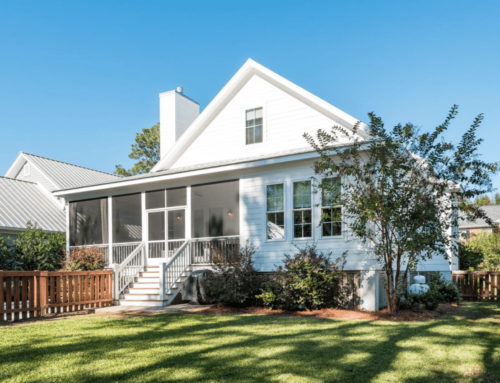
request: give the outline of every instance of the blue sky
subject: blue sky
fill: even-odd
[[[387,125],[410,121],[426,130],[440,124],[453,104],[458,104],[460,113],[447,135],[457,141],[478,113],[484,113],[485,119],[478,135],[486,139],[481,147],[484,161],[500,161],[500,42],[500,1],[392,1],[327,1],[323,2],[261,1],[245,2],[199,1],[182,2],[164,1],[0,1],[0,131],[1,135],[0,174],[4,174],[19,152],[23,151],[109,172],[119,163],[129,168],[133,163],[127,157],[136,132],[158,122],[158,94],[182,85],[186,95],[199,102],[203,109],[247,59],[251,58],[357,118],[366,121],[368,112],[373,111],[382,117]],[[495,176],[494,185],[500,188],[500,176]]]

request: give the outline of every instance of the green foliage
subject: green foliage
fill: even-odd
[[[140,160],[130,169],[125,169],[120,165],[116,165],[115,174],[126,177],[139,174],[148,173],[160,159],[160,125],[159,123],[148,129],[146,128],[142,130],[142,133],[137,133],[135,139],[135,144],[133,144],[131,152],[128,157],[135,160]]]
[[[31,271],[35,270],[46,271],[51,271],[58,270],[60,265],[61,259],[64,255],[65,241],[65,233],[49,233],[28,222],[27,229],[19,234],[16,240],[12,240],[8,243],[4,240],[0,240],[0,262],[3,266],[4,270],[21,271]]]
[[[243,247],[236,247],[228,254],[218,252],[217,248],[213,248],[213,267],[214,273],[207,275],[205,282],[205,290],[207,294],[207,298],[210,303],[221,304],[226,306],[241,307],[257,304],[255,296],[260,290],[262,286],[263,278],[254,267],[254,262],[252,257],[256,250],[253,245],[248,243]]]
[[[490,199],[487,195],[482,195],[475,198],[474,203],[475,206],[483,206],[492,205],[492,201]]]
[[[62,269],[69,271],[85,271],[104,270],[104,269],[108,262],[105,251],[97,246],[84,246],[75,248],[71,251],[67,252],[67,255],[61,263]]]
[[[481,255],[482,262],[477,266],[479,270],[488,271],[500,271],[500,234],[493,232],[480,231],[467,240],[465,247],[470,251]]]
[[[499,203],[500,205],[500,193],[495,193],[493,197],[494,199],[494,203],[498,205]]]
[[[479,251],[475,251],[471,249],[468,245],[468,239],[464,242],[459,242],[459,262],[460,270],[477,270],[478,266],[482,263],[483,259],[483,254]]]
[[[389,311],[396,312],[403,292],[402,286],[409,270],[415,269],[418,263],[439,255],[451,262],[449,248],[456,254],[459,246],[452,233],[459,219],[468,219],[484,218],[491,224],[484,211],[468,202],[492,190],[491,175],[497,172],[499,164],[482,162],[477,149],[482,141],[475,136],[483,117],[479,115],[457,145],[444,140],[443,135],[457,114],[457,106],[453,106],[445,121],[431,132],[422,134],[413,124],[397,125],[392,129],[385,129],[382,119],[369,112],[370,125],[361,133],[361,123],[357,123],[351,131],[335,125],[330,132],[319,130],[315,139],[308,134],[304,135],[309,144],[320,154],[320,160],[315,163],[315,173],[321,176],[316,187],[324,193],[340,194],[338,201],[343,207],[343,224],[352,240],[360,241],[372,249],[387,278],[386,290]],[[341,179],[340,191],[327,179],[335,176]],[[462,186],[463,194],[456,196],[458,183]],[[463,210],[460,218],[456,209]],[[369,136],[366,140],[360,136]]]
[[[454,303],[458,304],[462,301],[458,290],[451,281],[446,281],[436,272],[437,276],[435,278],[431,278],[432,281],[428,284],[430,290],[422,294],[408,294],[407,299],[402,301],[401,308],[407,309],[411,309],[416,312],[422,312],[423,309],[430,310],[434,310],[438,307],[439,303]]]
[[[285,254],[284,265],[277,268],[275,277],[265,283],[261,294],[257,296],[267,308],[273,309],[278,308],[288,310],[295,310],[303,308],[312,310],[337,306],[342,297],[340,292],[339,285],[342,275],[342,269],[346,253],[334,262],[331,261],[331,253],[326,254],[317,251],[316,245],[308,245],[303,248],[296,247],[298,251],[292,255]]]
[[[14,250],[12,241],[9,237],[5,238],[0,235],[0,270],[16,270],[16,265],[14,255]]]

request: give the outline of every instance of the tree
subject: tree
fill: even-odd
[[[499,272],[500,266],[500,234],[493,232],[480,231],[467,240],[465,247],[470,251],[481,255],[482,261],[478,266],[479,270]]]
[[[474,203],[475,206],[483,206],[492,205],[492,203],[490,199],[487,195],[482,195],[475,198]]]
[[[139,174],[148,173],[160,159],[160,124],[158,123],[149,129],[142,129],[142,133],[136,133],[135,142],[132,146],[132,150],[128,157],[135,160],[140,160],[130,169],[125,169],[120,165],[116,165],[115,174],[126,177]]]
[[[494,198],[495,204],[500,204],[500,193],[495,193]]]
[[[464,219],[484,218],[492,224],[481,209],[468,201],[491,190],[490,175],[496,172],[497,164],[486,163],[480,160],[477,151],[482,140],[475,137],[483,116],[479,115],[456,147],[450,142],[445,141],[442,136],[458,112],[455,104],[443,124],[431,132],[422,134],[413,124],[397,125],[390,130],[385,129],[382,119],[369,112],[370,123],[367,132],[372,139],[364,140],[358,134],[360,122],[350,131],[335,125],[329,133],[319,129],[316,139],[306,133],[304,137],[321,157],[315,164],[315,172],[323,177],[316,186],[325,196],[336,199],[336,204],[342,205],[344,231],[348,233],[349,239],[358,241],[370,248],[385,273],[385,286],[389,312],[397,312],[409,270],[414,270],[421,261],[440,255],[451,261],[450,252],[457,251],[458,241],[456,231],[450,230],[458,221],[457,209],[462,210]],[[331,182],[331,177],[338,177],[342,182]],[[332,221],[325,212],[321,219]]]

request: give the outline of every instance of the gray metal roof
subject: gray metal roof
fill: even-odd
[[[34,183],[3,177],[0,176],[0,228],[25,229],[28,221],[38,224],[36,225],[46,231],[65,231],[65,214],[62,207],[60,207]]]
[[[107,173],[71,164],[58,161],[35,155],[22,152],[36,167],[58,186],[59,189],[66,189],[86,185],[102,183],[121,179],[121,177]]]
[[[485,206],[481,206],[481,209],[485,211],[486,215],[494,222],[500,222],[500,205],[489,205]],[[481,219],[477,219],[477,220],[473,222],[469,221],[462,221],[462,219],[459,223],[459,228],[489,227],[485,220]]]
[[[206,163],[171,169],[156,172],[152,172],[133,176],[115,179],[110,181],[97,183],[93,185],[83,185],[60,190],[57,191],[62,191],[81,188],[80,187],[94,186],[106,184],[113,184],[141,179],[147,179],[166,175],[182,173],[199,170],[214,168],[223,166],[239,164],[282,157],[293,155],[315,152],[316,151],[310,147],[302,148],[262,155],[250,157]]]

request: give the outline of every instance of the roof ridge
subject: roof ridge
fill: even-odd
[[[23,180],[18,179],[9,177],[1,176],[0,175],[0,179],[6,179],[8,180],[21,182],[37,185],[37,183],[29,181]]]
[[[84,169],[97,172],[108,175],[114,176],[118,178],[122,178],[112,173],[105,172],[98,170],[73,164],[66,162],[45,157],[21,151],[22,154],[26,155],[40,158],[68,165]]]

